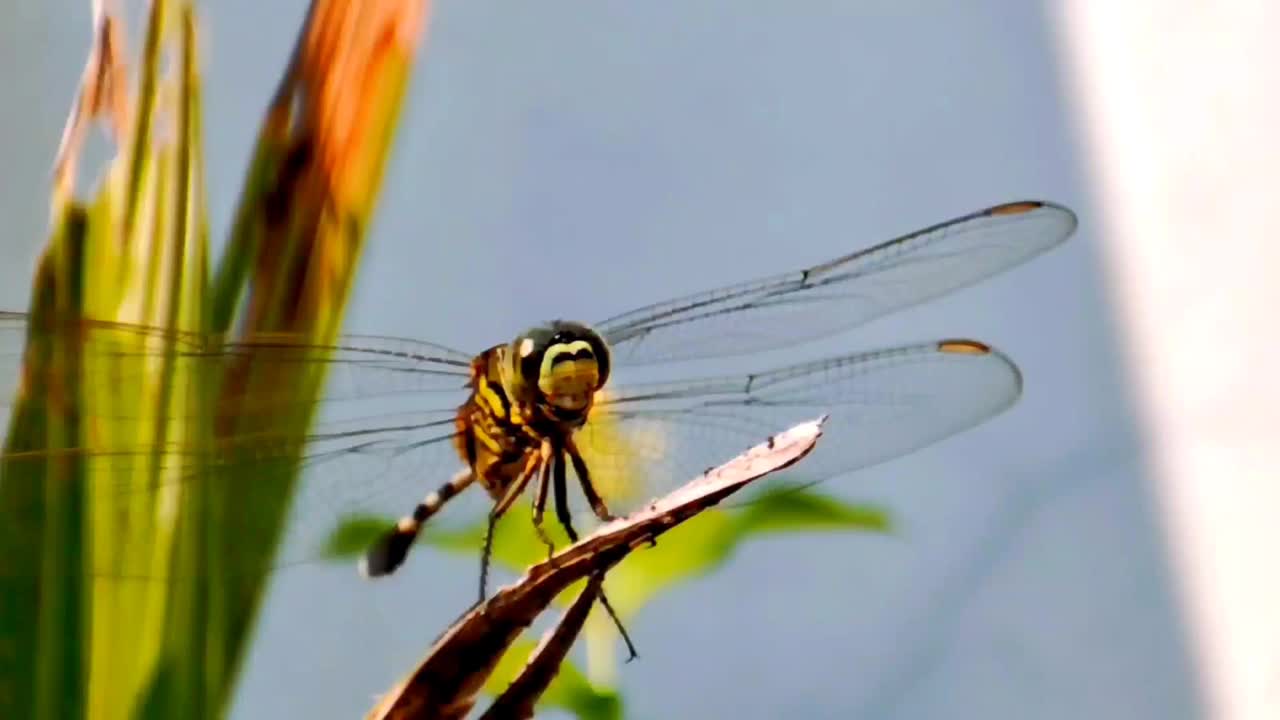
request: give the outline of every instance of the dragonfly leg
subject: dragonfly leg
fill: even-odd
[[[639,657],[638,652],[634,644],[620,618],[612,606],[602,588],[599,595],[599,600],[609,616],[611,620],[620,634],[628,651],[627,663]]]
[[[543,463],[541,452],[534,452],[529,454],[525,464],[520,473],[507,489],[500,500],[489,513],[488,523],[483,551],[479,584],[479,602],[483,602],[487,596],[487,576],[490,563],[493,537],[497,521],[506,512],[527,486],[533,475],[538,472]]]
[[[578,538],[577,534],[572,527],[567,498],[567,485],[563,451],[554,458],[553,475],[556,514],[571,542],[576,542]],[[599,595],[599,600],[622,637],[629,653],[628,662],[638,657],[637,650],[620,618],[612,606],[602,588]]]
[[[571,543],[577,542],[578,536],[571,523],[571,516],[568,505],[566,471],[563,452],[559,452],[553,459],[553,485],[555,508],[556,515]]]
[[[390,574],[402,564],[424,523],[437,512],[444,504],[474,482],[474,474],[470,468],[460,471],[451,479],[429,494],[416,506],[411,514],[402,518],[370,548],[366,552],[359,565],[361,574],[367,577],[378,577]]]
[[[565,442],[565,449],[571,460],[576,474],[582,487],[583,492],[595,515],[604,523],[615,519],[596,490],[591,480],[587,464],[581,455],[572,438],[568,437]]]
[[[539,473],[539,478],[536,491],[533,495],[533,510],[532,519],[534,528],[540,539],[547,548],[547,558],[550,562],[554,555],[555,545],[546,532],[542,523],[551,481],[551,469],[552,449],[550,443],[543,443],[541,450],[544,457]]]

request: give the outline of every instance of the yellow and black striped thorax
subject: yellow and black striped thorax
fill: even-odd
[[[472,362],[471,395],[458,412],[460,451],[466,461],[474,465],[482,447],[505,461],[514,461],[546,438],[573,431],[587,421],[596,392],[608,381],[610,358],[607,345],[595,331],[582,324],[559,321],[526,331],[507,344],[495,346],[478,355]]]

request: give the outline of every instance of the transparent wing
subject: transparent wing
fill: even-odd
[[[418,368],[447,371],[454,363],[402,357],[400,351],[376,344],[341,351],[374,360],[342,364],[350,382],[339,381],[345,401],[325,405],[312,433],[300,438],[261,433],[232,436],[215,445],[129,445],[119,437],[150,438],[149,429],[126,415],[109,420],[114,443],[89,442],[62,451],[14,451],[10,441],[0,468],[0,486],[46,474],[25,472],[29,463],[47,470],[64,458],[78,461],[69,486],[108,513],[100,519],[145,540],[180,531],[185,520],[165,510],[177,504],[156,501],[192,493],[221,498],[206,517],[226,538],[256,537],[262,517],[253,511],[257,498],[287,481],[289,461],[300,454],[303,466],[275,563],[284,567],[317,559],[337,521],[365,515],[382,519],[400,516],[461,466],[453,446],[453,414],[466,389]],[[945,341],[839,357],[755,374],[670,383],[626,386],[608,390],[578,438],[596,483],[616,513],[629,510],[799,420],[831,414],[822,445],[794,471],[814,482],[911,451],[973,425],[1011,405],[1019,393],[1018,371],[1004,356],[972,341]],[[96,577],[180,580],[136,553],[113,555],[87,549],[80,565]],[[48,486],[6,489],[1,532],[43,513]],[[105,355],[133,377],[145,378],[139,363],[152,363],[154,355],[124,342],[124,354]],[[211,350],[202,337],[181,356],[192,363],[225,361],[227,353]],[[487,499],[474,492],[451,502],[448,516],[462,518],[465,506],[484,507]],[[298,362],[300,346],[284,346],[262,355],[266,362]],[[89,336],[116,337],[126,329],[88,330]],[[266,548],[232,546],[222,551],[265,553]],[[113,348],[96,337],[84,347]],[[125,393],[139,393],[138,383],[122,386]],[[581,493],[571,488],[570,497],[581,507]],[[405,409],[395,414],[387,411],[399,401]]]
[[[77,470],[63,479],[94,512],[88,523],[114,523],[115,531],[149,544],[180,531],[192,518],[171,512],[181,497],[197,496],[204,523],[217,525],[217,534],[233,543],[220,546],[219,554],[236,553],[242,558],[267,558],[278,568],[320,561],[339,523],[354,518],[396,518],[410,511],[423,495],[449,478],[462,465],[453,446],[452,410],[323,422],[307,437],[290,441],[244,443],[234,451],[194,448],[164,448],[169,454],[154,465],[154,447],[120,448],[76,448],[61,452],[39,451],[4,455],[0,483],[21,483],[36,477],[42,485],[56,475],[46,470],[52,462],[75,459]],[[192,580],[115,541],[107,551],[87,543],[75,569],[95,577],[147,581],[179,582]],[[258,498],[276,495],[280,484],[291,482],[287,468],[301,445],[302,469],[294,488],[278,549],[236,544],[235,538],[259,538],[265,527],[278,523],[278,516],[254,512]],[[47,487],[6,488],[0,533],[38,519],[46,509]]]
[[[975,341],[947,340],[854,354],[786,367],[767,372],[678,383],[664,383],[623,387],[604,399],[578,437],[593,480],[615,514],[631,510],[793,424],[825,414],[830,415],[816,450],[787,472],[808,485],[910,453],[983,422],[1014,404],[1022,391],[1019,369],[1003,354]],[[574,514],[583,515],[580,504]]]
[[[454,392],[467,382],[471,355],[432,343],[388,336],[342,335],[331,345],[317,345],[300,336],[287,333],[264,333],[248,338],[234,338],[112,321],[80,320],[71,328],[57,328],[59,332],[76,332],[82,364],[98,373],[100,381],[121,388],[138,389],[152,382],[168,354],[172,353],[173,373],[176,378],[201,378],[222,373],[235,363],[252,364],[257,371],[286,372],[318,363],[327,364],[327,383],[322,402],[329,403],[434,391]],[[28,314],[0,311],[0,408],[9,405],[19,387],[46,387],[56,381],[52,364],[24,361],[29,336],[39,337],[54,332],[54,328],[32,327]],[[256,390],[248,398],[229,385],[219,390],[218,402],[260,412],[288,408],[298,401],[294,397]]]
[[[777,348],[844,330],[964,287],[1029,260],[1064,241],[1076,229],[1076,217],[1068,208],[1044,202],[1024,201],[987,208],[812,267],[651,305],[597,323],[596,328],[612,346],[618,364],[638,364],[725,356]]]
[[[423,494],[449,478],[460,464],[452,442],[454,413],[466,396],[469,357],[429,343],[382,337],[345,336],[330,346],[305,345],[292,335],[275,334],[228,342],[216,337],[120,323],[82,322],[67,330],[75,332],[81,401],[74,405],[77,432],[57,450],[50,450],[39,419],[71,408],[58,366],[38,350],[54,330],[30,327],[24,314],[0,313],[0,407],[7,441],[0,466],[0,532],[43,519],[51,491],[75,493],[94,514],[87,523],[138,536],[140,542],[180,531],[192,521],[177,516],[178,499],[192,494],[224,537],[253,537],[280,517],[254,511],[259,498],[277,496],[287,482],[293,489],[289,520],[278,562],[285,565],[315,558],[339,519],[352,515],[398,516],[410,510]],[[292,412],[300,400],[266,382],[243,386],[235,380],[248,370],[274,377],[315,368],[323,363],[328,380],[311,432],[304,436],[275,430],[270,420]],[[115,557],[88,548],[80,564],[92,575],[129,578],[169,578],[167,568],[154,566],[137,552]],[[264,420],[214,432],[227,417]],[[304,468],[299,482],[292,483],[287,468],[300,457]],[[159,418],[167,418],[165,442],[156,443]],[[212,391],[211,403],[195,402]],[[246,553],[264,553],[267,549],[249,547]]]
[[[453,412],[464,396],[470,356],[434,344],[396,338],[345,336],[330,346],[314,346],[286,333],[235,339],[110,322],[81,322],[72,327],[34,328],[23,314],[0,313],[0,384],[0,400],[36,397],[35,413],[57,413],[68,400],[64,368],[39,355],[40,338],[56,330],[73,332],[81,395],[76,445],[60,451],[25,451],[22,412],[7,437],[0,482],[6,498],[0,532],[42,514],[48,493],[74,492],[111,511],[90,521],[123,531],[180,532],[182,523],[167,500],[188,493],[209,493],[223,503],[210,510],[224,535],[255,535],[255,499],[286,480],[288,465],[299,455],[306,469],[296,490],[280,563],[291,564],[313,558],[338,518],[361,514],[397,516],[450,476],[459,463],[451,443]],[[794,472],[815,481],[904,454],[975,424],[1011,405],[1020,391],[1017,370],[1005,357],[971,342],[945,342],[847,356],[746,376],[620,388],[604,399],[580,438],[596,483],[617,512],[679,483],[797,421],[831,413],[823,442]],[[600,326],[621,363],[646,363],[762,350],[846,328],[949,291],[1026,260],[1066,238],[1076,225],[1070,210],[1041,203],[1019,203],[982,211],[807,270],[664,303],[611,319]],[[148,403],[163,401],[170,421],[208,420],[209,408],[238,417],[272,418],[300,403],[297,397],[262,383],[237,383],[243,368],[272,377],[313,369],[324,363],[328,381],[315,431],[303,438],[277,435],[266,420],[252,432],[147,445],[156,428]],[[157,569],[89,551],[81,563],[93,574],[152,577]],[[14,490],[25,476],[64,479]],[[36,463],[49,472],[23,471]]]

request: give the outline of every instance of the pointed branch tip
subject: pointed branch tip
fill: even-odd
[[[577,602],[589,605],[605,574],[635,548],[649,545],[652,540],[760,478],[798,462],[815,448],[828,416],[824,416],[795,425],[687,483],[631,515],[602,525],[589,535],[529,569],[524,576],[460,617],[439,639],[413,673],[393,689],[366,718],[373,720],[464,717],[475,704],[476,698],[503,654],[540,613],[569,585],[589,577],[591,583]],[[543,644],[552,649],[511,701],[531,708],[555,674],[546,664],[560,665],[554,654],[568,649],[582,627],[576,627],[572,609]]]

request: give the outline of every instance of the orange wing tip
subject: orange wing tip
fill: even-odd
[[[958,339],[956,340],[945,340],[938,343],[937,348],[939,352],[953,354],[986,355],[992,352],[991,347],[978,341],[970,340]]]
[[[988,210],[988,214],[992,216],[1006,216],[1024,214],[1044,207],[1044,203],[1037,201],[1020,201],[997,206]]]

